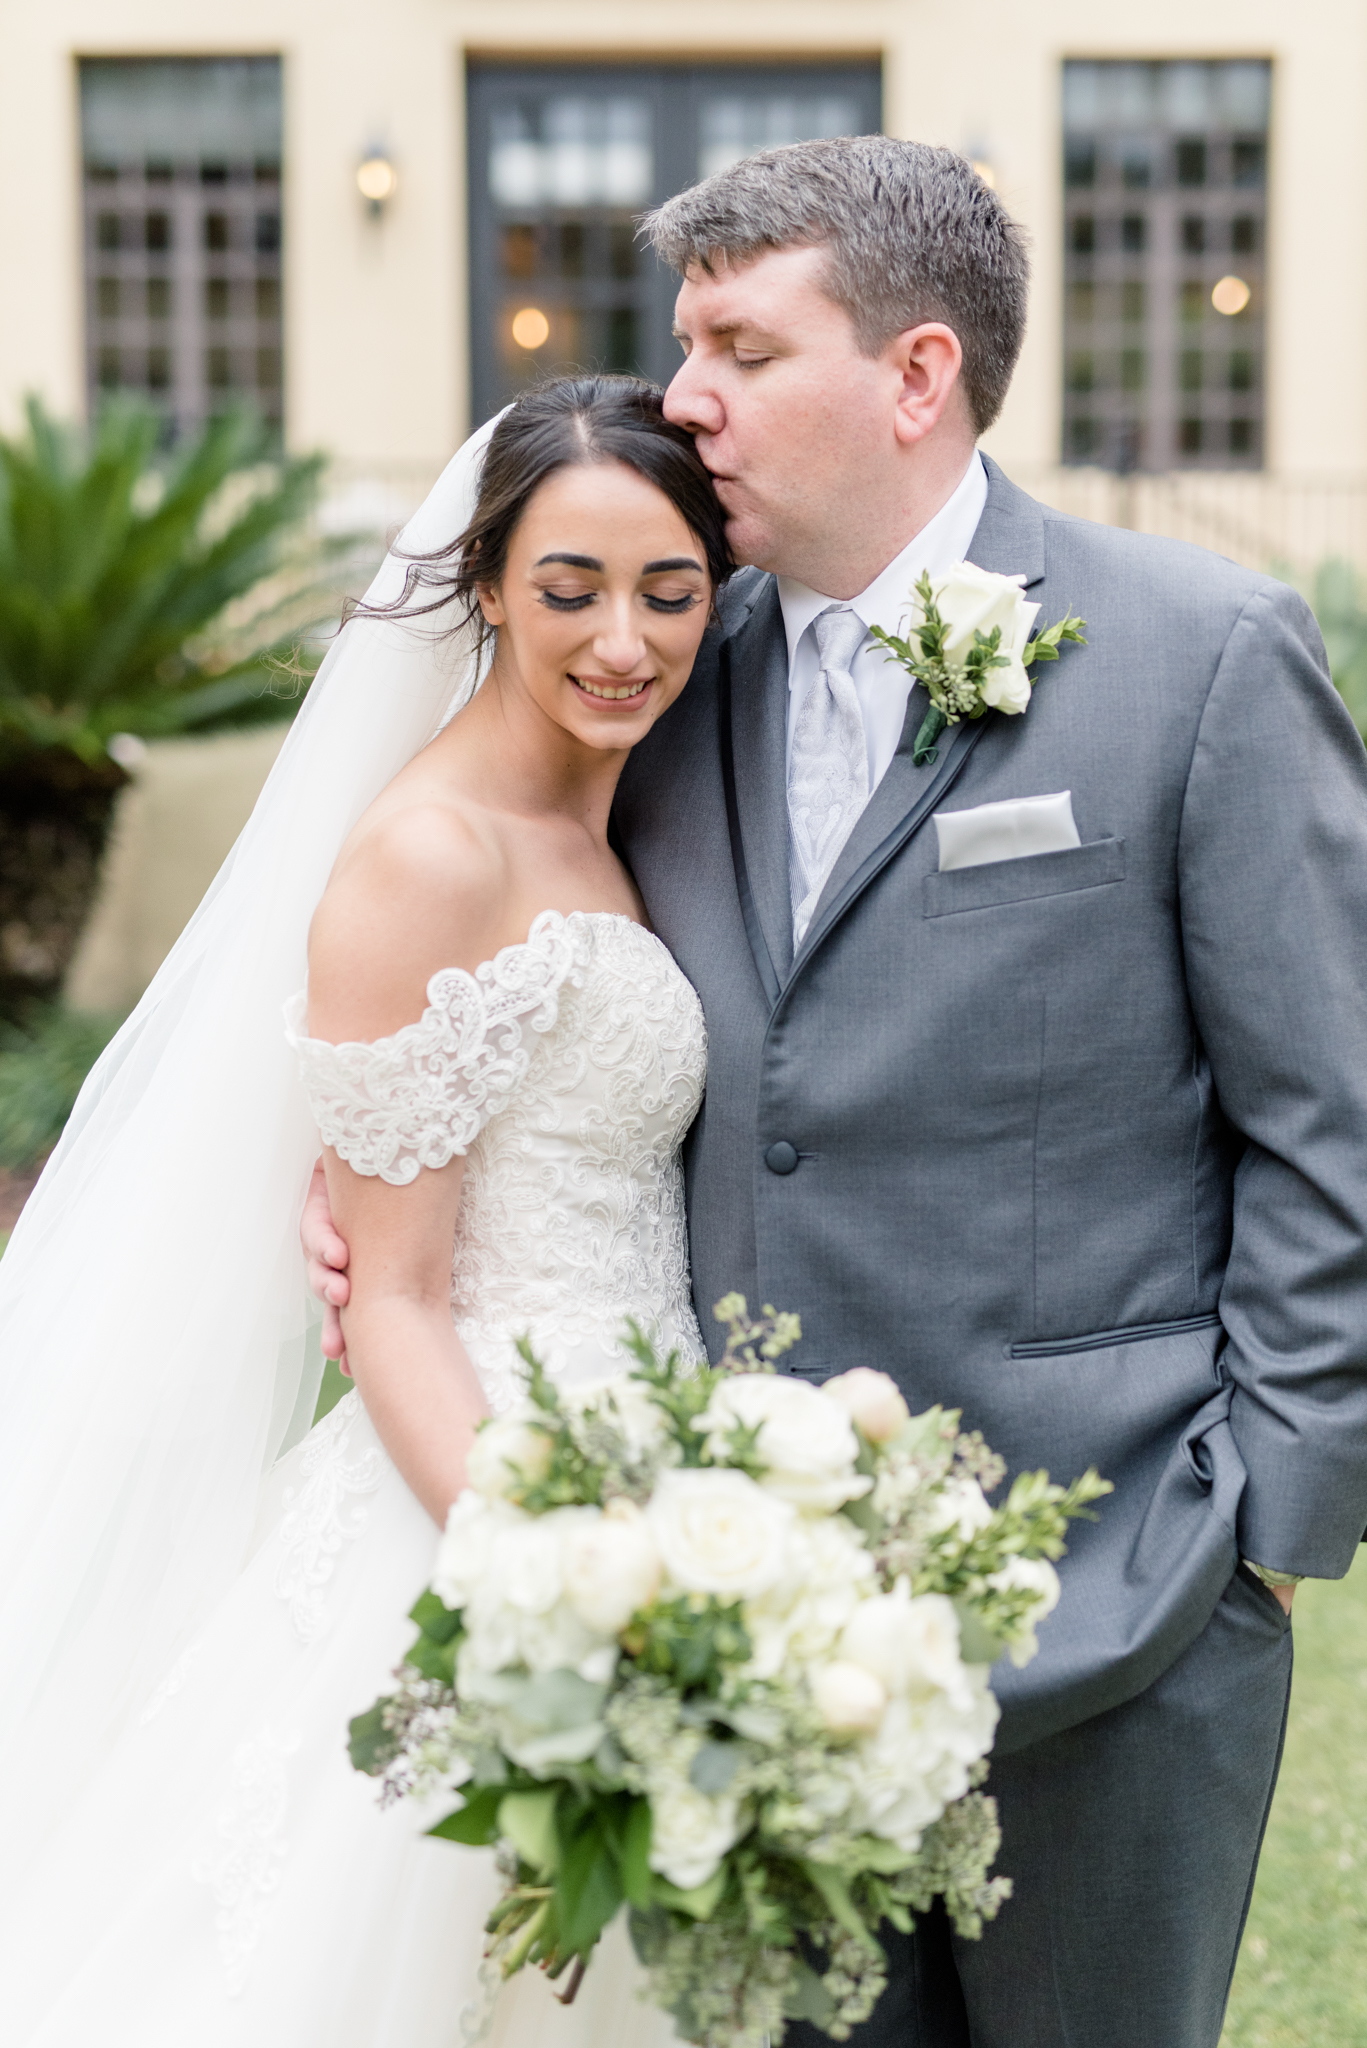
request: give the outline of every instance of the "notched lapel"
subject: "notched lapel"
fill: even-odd
[[[736,811],[741,841],[743,874],[737,876],[743,891],[747,880],[754,911],[776,975],[784,977],[792,959],[786,779],[786,741],[788,698],[787,642],[775,583],[769,578],[745,621],[723,645],[723,713],[729,697],[730,733],[722,735],[724,746],[729,739]]]

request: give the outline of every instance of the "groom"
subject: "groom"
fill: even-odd
[[[670,201],[649,222],[656,250],[683,275],[677,322],[686,357],[666,400],[712,470],[740,561],[688,688],[627,765],[615,825],[656,927],[702,995],[709,1032],[709,1089],[688,1155],[692,1256],[700,1312],[729,1288],[802,1312],[797,1370],[816,1378],[862,1363],[894,1373],[914,1409],[944,1401],[1018,1469],[1071,1477],[1093,1462],[1116,1484],[1095,1525],[1075,1525],[1061,1602],[1032,1665],[993,1673],[1005,1712],[991,1774],[1015,1896],[976,1944],[933,1917],[893,1945],[891,1987],[858,2041],[875,2048],[1215,2048],[1279,1756],[1290,1679],[1289,1578],[1345,1573],[1367,1520],[1367,759],[1328,678],[1311,616],[1292,591],[1195,549],[1063,518],[1018,491],[974,446],[999,411],[1021,342],[1028,274],[1021,236],[990,191],[952,153],[881,138],[806,143],[748,160]],[[925,766],[912,758],[927,700],[868,634],[897,628],[915,578],[965,560],[1023,580],[1043,623],[1081,613],[1087,645],[1066,647],[1022,713],[951,726]]]

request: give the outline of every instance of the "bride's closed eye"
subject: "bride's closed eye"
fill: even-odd
[[[570,612],[582,610],[594,601],[595,592],[586,592],[572,596],[563,596],[549,590],[545,590],[538,601],[553,611]]]

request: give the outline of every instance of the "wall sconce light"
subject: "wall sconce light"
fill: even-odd
[[[375,148],[368,151],[356,170],[356,186],[372,218],[378,220],[397,191],[399,181],[396,168],[383,149]]]

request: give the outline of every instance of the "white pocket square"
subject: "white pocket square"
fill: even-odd
[[[1081,843],[1072,812],[1070,790],[1059,793],[993,802],[965,810],[933,813],[939,844],[940,872],[1079,847]]]

